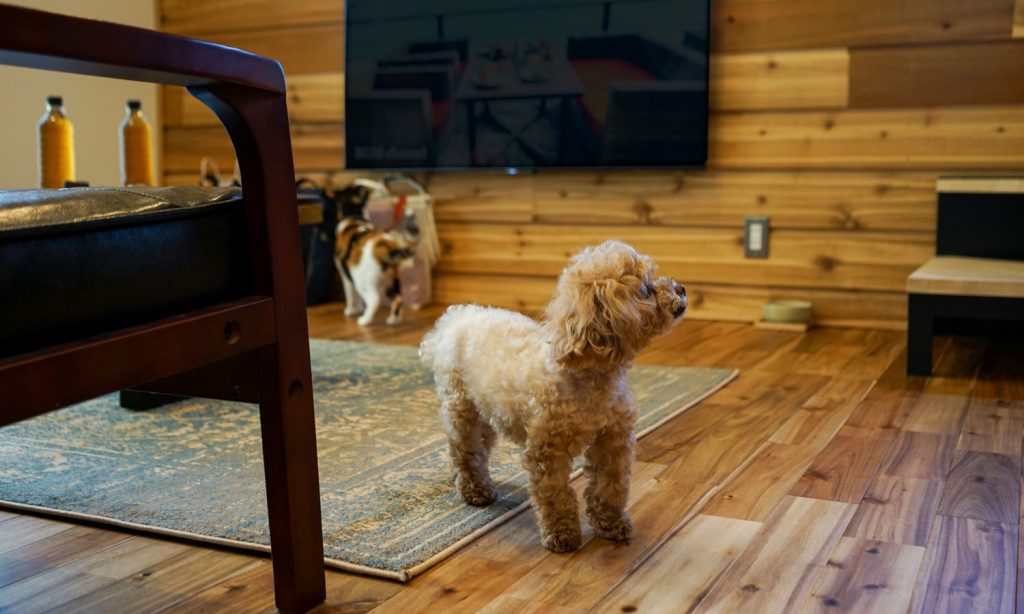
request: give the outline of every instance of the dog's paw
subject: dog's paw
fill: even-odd
[[[581,534],[579,529],[566,528],[544,533],[542,536],[542,544],[547,550],[557,553],[562,553],[574,551],[579,548],[581,541]]]
[[[632,522],[628,514],[624,512],[621,515],[610,519],[600,519],[592,518],[591,523],[594,530],[597,535],[603,538],[615,541],[627,541],[632,537],[633,526]]]
[[[389,326],[396,326],[402,322],[402,316],[400,315],[397,316],[389,315],[386,320],[386,324]]]
[[[465,502],[473,506],[484,507],[494,503],[497,499],[498,494],[495,488],[491,485],[469,484],[464,484],[459,479],[459,490],[462,497]]]
[[[364,313],[361,317],[358,318],[357,323],[360,326],[368,326],[372,324],[373,320],[373,315]]]
[[[346,307],[344,311],[344,317],[355,317],[363,314],[363,310],[359,309]]]

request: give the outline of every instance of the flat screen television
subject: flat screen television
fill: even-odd
[[[348,0],[346,11],[346,165],[353,169],[425,169],[587,167],[692,167],[704,165],[707,155],[709,0]]]

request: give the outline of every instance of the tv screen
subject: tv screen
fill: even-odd
[[[705,164],[707,148],[708,0],[348,0],[346,18],[346,164],[352,169],[390,169],[699,166]]]

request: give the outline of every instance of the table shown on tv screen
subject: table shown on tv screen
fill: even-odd
[[[346,165],[353,169],[385,169],[702,166],[707,158],[708,0],[348,0],[346,20]]]

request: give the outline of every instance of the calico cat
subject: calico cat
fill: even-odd
[[[416,251],[405,239],[393,233],[381,231],[365,220],[353,217],[346,217],[337,225],[334,261],[342,280],[346,303],[345,315],[349,317],[360,315],[357,322],[361,327],[371,324],[380,305],[383,294],[389,301],[389,314],[386,321],[388,325],[396,325],[402,321],[402,301],[399,274],[400,266],[414,257]]]

